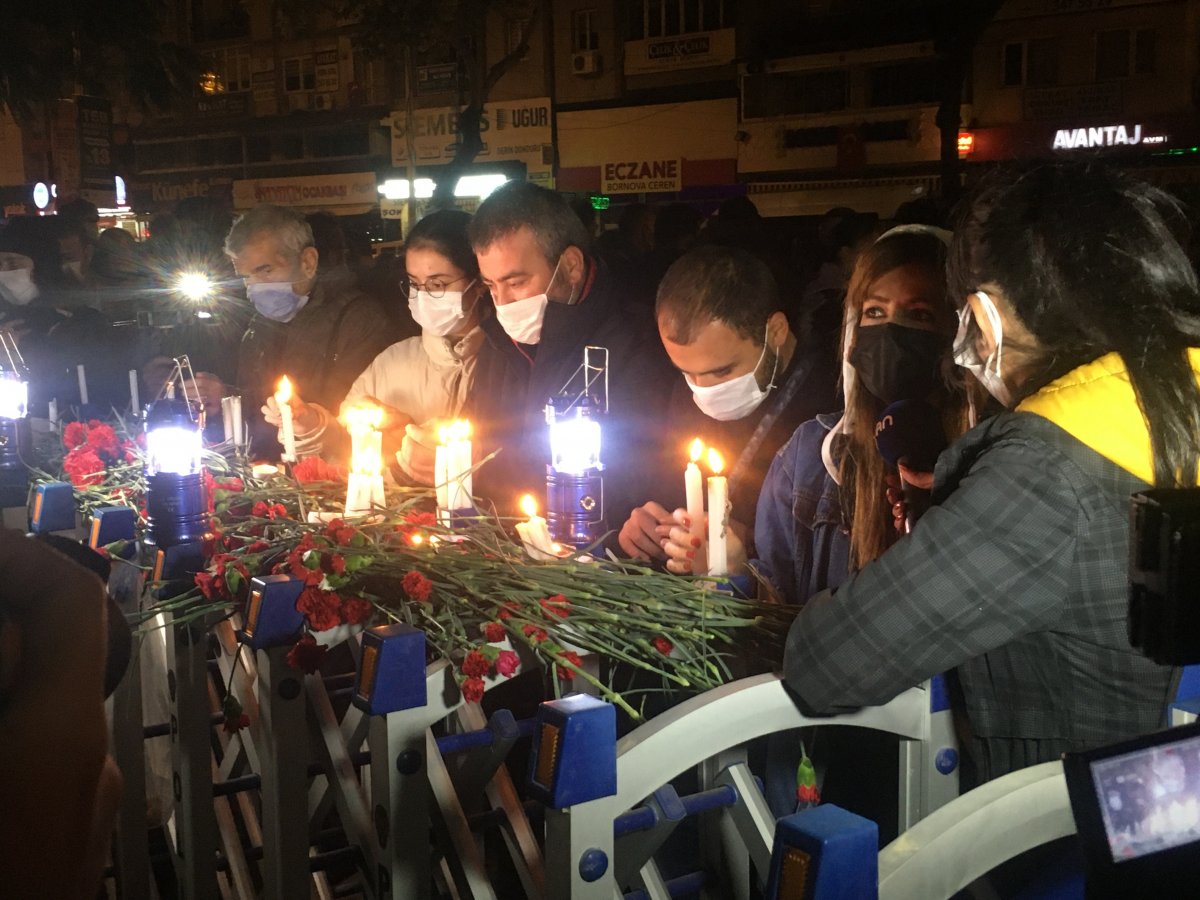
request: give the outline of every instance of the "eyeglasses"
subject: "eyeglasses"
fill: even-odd
[[[431,279],[422,284],[408,277],[402,278],[401,285],[406,294],[410,294],[414,289],[428,293],[431,298],[436,299],[442,298],[448,289],[453,285],[465,280],[468,276],[464,276],[448,281],[436,278]],[[472,278],[468,284],[463,288],[463,293],[475,283],[477,279]]]

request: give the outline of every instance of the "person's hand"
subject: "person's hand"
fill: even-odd
[[[908,505],[904,497],[901,481],[905,484],[924,490],[932,490],[934,479],[933,472],[921,472],[910,469],[902,464],[898,464],[899,478],[889,473],[886,477],[887,485],[886,496],[891,512],[895,529],[903,534],[908,530],[907,523],[909,512]]]
[[[121,788],[120,776],[107,753],[107,732],[102,697],[106,639],[104,590],[99,579],[54,550],[13,530],[0,530],[0,706],[0,810],[0,880],[6,897],[81,898],[96,895],[114,824]]]
[[[666,559],[666,554],[662,543],[668,536],[674,521],[672,514],[659,504],[651,501],[633,510],[621,529],[618,538],[620,548],[631,558],[643,560]]]
[[[396,454],[397,461],[403,471],[417,483],[429,486],[435,486],[435,468],[437,440],[437,422],[430,422],[423,425],[406,424],[400,450]]]
[[[681,508],[674,511],[672,515],[674,523],[662,545],[668,559],[666,566],[669,571],[679,575],[706,574],[708,570],[704,538],[691,533],[692,521],[686,510]],[[727,567],[729,575],[738,575],[744,572],[748,563],[745,545],[738,533],[744,529],[735,526],[731,519],[730,527],[726,529]],[[702,527],[707,534],[707,514]]]
[[[298,394],[293,392],[292,396],[288,404],[292,409],[294,429],[297,435],[304,435],[317,429],[320,424],[320,415],[312,406],[304,402]],[[273,394],[268,396],[260,411],[267,423],[277,428],[282,428],[282,415],[276,398]]]

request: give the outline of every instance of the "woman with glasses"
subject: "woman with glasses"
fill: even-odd
[[[956,710],[969,724],[968,754],[979,780],[1154,730],[1162,725],[1177,670],[1151,662],[1130,647],[1127,631],[1130,496],[1140,490],[1195,485],[1200,457],[1200,289],[1186,250],[1187,217],[1176,202],[1155,187],[1090,163],[1063,162],[997,170],[986,178],[955,232],[949,259],[950,289],[962,308],[954,355],[1005,410],[960,437],[937,461],[932,506],[907,535],[839,587],[810,598],[789,630],[783,673],[801,708],[829,714],[880,703],[940,672],[957,674]]]
[[[404,292],[414,319],[422,328],[422,334],[393,344],[376,357],[354,382],[341,405],[341,409],[368,402],[381,406],[385,413],[383,424],[385,459],[394,455],[405,476],[419,483],[432,484],[436,422],[459,415],[473,380],[476,358],[484,337],[479,325],[486,293],[467,234],[470,215],[458,210],[443,210],[428,215],[414,226],[406,240]],[[292,403],[297,434],[297,454],[303,456],[343,450],[344,432],[328,409],[293,398]],[[264,412],[278,416],[272,399]]]

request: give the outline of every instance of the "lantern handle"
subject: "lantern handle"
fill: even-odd
[[[191,418],[202,430],[205,425],[205,413],[196,382],[193,368],[188,355],[184,354],[173,359],[174,365],[171,375],[164,383],[158,394],[157,399],[174,399],[177,381],[183,392],[183,398],[187,406]],[[189,396],[189,383],[192,391]]]
[[[4,330],[0,332],[0,344],[7,358],[9,366],[14,373],[28,377],[29,371],[17,344],[16,337],[10,331]]]
[[[602,380],[603,386],[603,401],[602,405],[604,414],[609,413],[609,353],[608,348],[588,345],[584,349],[584,357],[582,365],[576,370],[558,392],[558,396],[570,396],[572,386],[582,374],[583,385],[581,390],[571,398],[570,402],[562,412],[568,412],[585,397],[591,396],[592,387]],[[592,361],[593,352],[602,358],[600,364],[594,365]]]

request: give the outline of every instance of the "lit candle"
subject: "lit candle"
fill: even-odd
[[[85,367],[82,363],[77,366],[77,373],[80,397],[81,404],[88,404],[89,402]]]
[[[686,505],[687,513],[691,523],[690,531],[693,536],[704,537],[704,507],[703,484],[702,476],[698,464],[704,452],[704,443],[697,437],[692,443],[690,449],[690,460],[685,471]]]
[[[275,399],[280,411],[283,452],[282,459],[286,462],[296,462],[296,452],[293,413],[290,403],[292,395],[292,387],[289,379],[285,376],[280,379],[275,395]]]
[[[727,531],[728,523],[727,480],[721,473],[723,469],[723,458],[714,448],[708,448],[708,465],[713,474],[708,479],[708,575],[727,575]]]
[[[472,446],[470,438],[470,423],[466,420],[455,420],[448,425],[438,429],[439,442],[435,452],[435,481],[440,520],[448,525],[452,512],[472,509]]]
[[[137,369],[131,369],[128,374],[129,380],[131,400],[131,411],[136,416],[140,411],[139,381]]]
[[[536,501],[532,495],[526,494],[520,499],[520,506],[523,513],[527,518],[527,522],[517,523],[516,529],[528,553],[535,559],[546,559],[557,558],[559,549],[550,536],[546,519],[537,514],[538,510]]]
[[[369,513],[373,508],[385,505],[382,470],[382,433],[378,430],[383,420],[383,408],[374,404],[364,404],[347,408],[342,415],[342,420],[351,438],[352,445],[345,514],[349,516]]]

